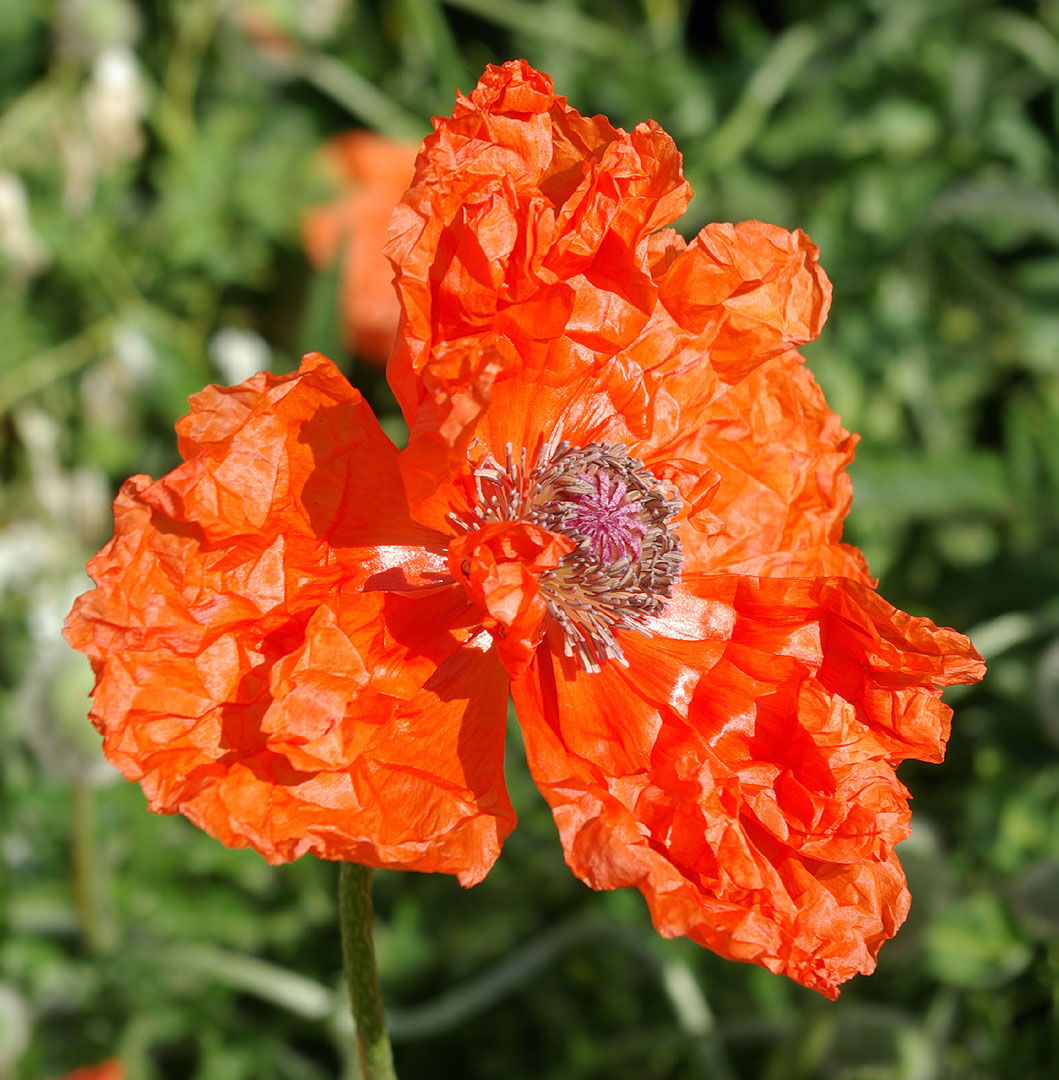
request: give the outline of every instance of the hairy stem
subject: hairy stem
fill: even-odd
[[[344,968],[350,1004],[356,1028],[362,1077],[366,1080],[396,1080],[374,953],[371,897],[372,869],[354,863],[342,862],[340,869],[339,894],[339,912]]]

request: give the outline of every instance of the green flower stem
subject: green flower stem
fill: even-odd
[[[371,897],[372,869],[354,863],[343,862],[340,867],[339,894],[339,912],[344,966],[349,999],[355,1025],[363,1080],[396,1080],[374,953]]]

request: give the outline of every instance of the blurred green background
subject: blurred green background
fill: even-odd
[[[508,778],[521,823],[489,879],[467,893],[448,878],[381,872],[375,877],[380,959],[400,1076],[570,1080],[607,1077],[796,1080],[1045,1080],[1059,1055],[1059,0],[792,0],[692,3],[687,0],[172,0],[4,0],[0,7],[0,806],[0,1079],[37,1080],[120,1054],[132,1080],[307,1080],[355,1076],[341,1002],[334,866],[308,859],[276,870],[251,853],[227,851],[180,819],[148,815],[138,788],[115,779],[85,718],[88,669],[57,636],[88,556],[109,537],[112,493],[130,472],[163,473],[177,462],[172,425],[207,381],[237,381],[259,365],[290,371],[303,349],[328,351],[392,425],[397,417],[379,371],[344,350],[335,311],[336,274],[310,270],[298,234],[304,209],[329,197],[316,152],[329,136],[357,126],[417,139],[490,62],[521,56],[546,72],[582,113],[603,112],[625,128],[652,116],[675,137],[697,197],[680,228],[689,236],[706,221],[759,218],[808,231],[836,288],[830,322],[807,358],[846,426],[861,433],[848,538],[863,547],[891,602],[970,632],[991,668],[982,686],[951,695],[957,718],[946,764],[901,768],[915,796],[914,836],[901,849],[914,896],[912,915],[871,978],[856,979],[834,1005],[786,980],[653,934],[638,893],[591,894],[566,871],[549,814],[527,778],[513,729]]]

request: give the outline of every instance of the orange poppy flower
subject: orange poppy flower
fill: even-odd
[[[231,10],[231,17],[234,23],[252,44],[266,57],[282,61],[289,60],[297,49],[297,43],[294,37],[283,27],[266,6],[253,0],[239,3]]]
[[[61,1080],[123,1080],[124,1074],[124,1069],[120,1061],[111,1059],[94,1066],[80,1068],[64,1076]]]
[[[390,216],[412,179],[417,146],[366,131],[354,131],[332,138],[323,149],[324,162],[340,190],[336,202],[312,209],[302,217],[302,236],[306,254],[315,268],[328,268],[341,259],[339,290],[339,314],[344,338],[350,350],[371,363],[385,364],[395,340],[400,310],[392,283],[393,271],[383,252]]]
[[[115,502],[116,536],[88,567],[99,587],[76,602],[66,633],[98,672],[93,716],[109,759],[143,787],[154,811],[182,813],[230,846],[252,845],[273,862],[311,853],[376,866],[454,873],[467,886],[486,875],[514,821],[501,774],[506,702],[513,695],[533,775],[553,810],[569,867],[592,888],[639,887],[661,934],[684,934],[730,958],[755,962],[834,997],[841,981],[874,968],[876,951],[904,920],[909,898],[893,847],[908,834],[907,792],[894,773],[902,759],[941,760],[950,722],[939,687],[981,678],[983,663],[965,636],[896,610],[878,596],[859,552],[840,543],[853,445],[793,349],[819,334],[831,292],[808,238],[757,222],[708,226],[689,245],[664,227],[690,199],[673,142],[652,122],[627,133],[570,109],[545,76],[517,61],[491,69],[424,143],[414,183],[394,217],[390,247],[404,314],[388,374],[412,431],[404,451],[392,446],[361,397],[323,356],[307,355],[297,373],[202,391],[177,429],[185,462],[162,480],[132,477]]]

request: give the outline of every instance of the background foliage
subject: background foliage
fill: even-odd
[[[113,779],[84,716],[88,671],[57,636],[86,559],[110,534],[109,499],[130,472],[162,473],[177,462],[172,427],[191,393],[210,380],[235,381],[264,363],[286,371],[309,346],[331,353],[385,415],[395,412],[379,373],[342,350],[334,310],[335,278],[311,272],[299,248],[299,214],[326,195],[314,151],[332,133],[358,126],[416,138],[490,62],[524,55],[584,112],[602,111],[625,128],[653,116],[677,139],[697,198],[681,229],[752,216],[809,231],[836,286],[831,321],[808,359],[845,425],[862,433],[848,537],[864,547],[887,599],[970,633],[991,665],[984,685],[961,694],[947,763],[901,770],[915,797],[915,836],[903,846],[914,911],[872,978],[855,980],[835,1006],[781,978],[655,936],[636,893],[591,894],[566,871],[549,815],[527,778],[513,729],[508,773],[521,824],[489,879],[468,893],[448,879],[380,872],[376,879],[381,961],[401,1077],[644,1078],[919,1080],[1052,1077],[1059,1050],[1059,1],[967,0],[728,0],[300,0],[4,0],[0,15],[0,700],[3,715],[0,946],[0,1078],[38,1079],[119,1054],[133,1080],[301,1080],[354,1075],[340,1003],[334,867],[309,859],[275,870],[250,853],[227,851],[182,820],[147,815],[138,788]]]

